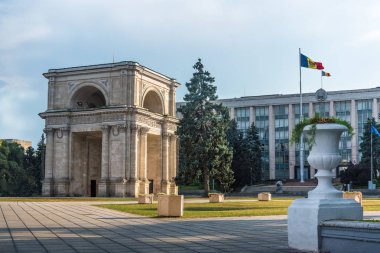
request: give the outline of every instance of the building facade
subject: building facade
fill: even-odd
[[[1,139],[4,141],[10,143],[16,143],[18,144],[26,150],[30,147],[32,146],[32,141],[27,140],[13,139]]]
[[[299,145],[290,145],[289,141],[293,128],[300,120],[300,94],[294,94],[284,95],[279,94],[275,95],[254,96],[219,100],[223,105],[228,107],[230,111],[230,116],[236,120],[238,125],[238,130],[244,131],[254,122],[256,126],[262,143],[263,159],[263,170],[264,179],[299,179],[300,170],[299,161]],[[378,116],[380,103],[380,87],[375,88],[353,90],[335,91],[327,92],[321,89],[314,93],[309,93],[303,94],[303,98],[302,113],[304,118],[313,117],[317,112],[322,116],[334,116],[346,120],[352,124],[355,134],[351,139],[347,134],[347,132],[343,134],[340,143],[340,150],[342,155],[341,170],[350,162],[355,163],[360,161],[359,147],[363,133],[364,126],[368,119],[372,117],[378,120]],[[315,173],[315,169],[310,167],[305,159],[305,171],[304,175],[308,178],[313,178]],[[309,152],[305,145],[305,158],[306,158]]]
[[[169,194],[177,191],[175,182],[177,163],[177,138],[175,134],[178,122],[175,116],[175,105],[176,89],[180,84],[175,80],[134,62],[121,62],[117,63],[57,69],[51,69],[42,75],[48,79],[48,109],[38,115],[45,120],[46,143],[45,174],[42,189],[43,196],[136,196],[142,194],[163,192]]]

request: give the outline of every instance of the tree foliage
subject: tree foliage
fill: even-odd
[[[180,172],[182,179],[188,182],[198,180],[203,181],[206,194],[210,191],[209,181],[211,177],[215,178],[222,187],[224,191],[228,191],[230,186],[233,182],[233,174],[231,168],[232,151],[229,147],[226,137],[226,133],[229,123],[229,116],[227,108],[215,102],[217,98],[216,92],[217,88],[214,84],[215,79],[205,69],[199,58],[197,62],[193,67],[195,70],[191,79],[186,85],[188,92],[184,97],[185,105],[181,106],[178,110],[182,115],[178,129],[178,133],[180,140]]]
[[[9,143],[4,141],[0,141],[0,196],[26,196],[39,195],[41,191],[41,166],[44,149],[37,152],[31,147],[26,150],[16,143]],[[44,139],[41,139],[39,144],[44,147]]]
[[[262,166],[261,153],[261,143],[258,134],[258,130],[253,123],[244,136],[241,132],[237,135],[231,133],[236,130],[230,130],[231,142],[233,149],[233,160],[232,165],[235,177],[235,186],[240,187],[246,185],[251,185],[260,181],[261,179],[261,170]]]
[[[376,128],[376,129],[380,130],[380,125],[376,123],[375,119],[370,117],[364,126],[364,130],[363,135],[361,138],[362,142],[361,141],[359,151],[361,154],[360,167],[362,168],[367,167],[369,172],[368,174],[369,176],[367,181],[370,180],[371,153],[371,126],[377,127]],[[379,169],[379,165],[377,162],[380,158],[380,137],[375,134],[372,134],[372,151],[374,179],[376,175],[375,171]]]

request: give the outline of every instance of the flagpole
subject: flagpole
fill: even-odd
[[[299,149],[300,155],[300,182],[303,183],[304,183],[304,136],[303,131],[302,131],[300,139],[300,151]],[[303,119],[302,96],[302,90],[301,65],[301,48],[299,48],[299,66],[300,84],[300,121],[304,120]]]
[[[371,157],[370,155],[371,159],[371,178],[370,176],[371,182],[370,187],[372,188],[370,188],[372,191],[373,187],[372,185],[373,181],[373,139],[372,135],[373,135],[372,131],[373,133],[372,128],[371,130]],[[374,127],[371,124],[371,128]]]
[[[322,76],[323,78],[322,72],[321,70],[321,87],[323,90],[323,79]]]

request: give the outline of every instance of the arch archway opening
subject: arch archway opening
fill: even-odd
[[[163,114],[163,109],[162,102],[159,96],[156,92],[152,91],[149,91],[145,96],[143,104],[143,107],[154,113]]]
[[[106,105],[106,100],[103,94],[100,90],[95,87],[91,86],[85,86],[76,91],[71,100],[71,108],[78,109],[89,109],[105,107]]]

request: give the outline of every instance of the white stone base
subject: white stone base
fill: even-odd
[[[319,225],[322,221],[331,220],[342,219],[359,220],[363,219],[363,208],[356,201],[349,199],[299,199],[294,201],[288,209],[288,242],[290,247],[301,250],[317,251],[320,247],[319,243]]]

